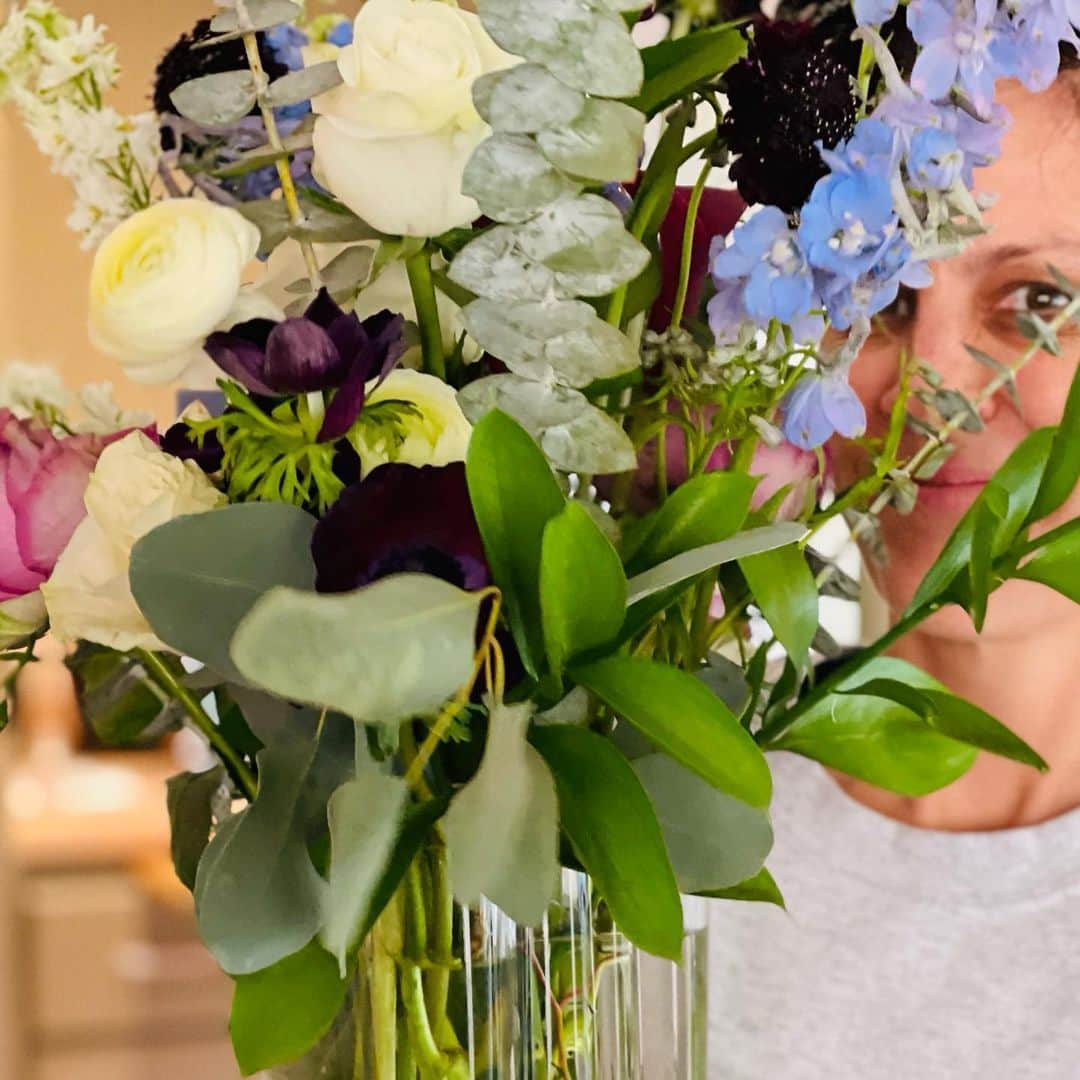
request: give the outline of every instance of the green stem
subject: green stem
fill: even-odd
[[[424,975],[425,996],[431,1025],[440,1045],[447,1045],[452,1034],[447,1015],[451,971],[454,966],[453,948],[453,931],[454,909],[452,892],[450,887],[447,854],[441,841],[429,851],[431,891],[431,921],[429,941],[429,956],[432,966]],[[457,1041],[455,1037],[448,1048],[453,1048]]]
[[[432,270],[430,251],[425,248],[406,259],[406,269],[416,310],[421,339],[424,369],[428,373],[446,381],[446,362],[443,350],[442,333]]]
[[[159,687],[182,706],[192,722],[204,735],[222,760],[227,764],[233,777],[248,800],[253,801],[257,792],[257,781],[243,760],[199,702],[177,679],[161,657],[147,649],[137,649],[137,654],[150,676]]]
[[[671,316],[670,328],[675,329],[681,326],[689,291],[691,267],[697,219],[707,179],[712,169],[712,163],[706,160],[700,172],[689,199],[683,234],[678,288]]]
[[[435,1041],[431,1028],[424,999],[422,975],[419,965],[404,959],[401,968],[401,988],[402,1004],[409,1027],[412,1046],[422,1073],[440,1077],[445,1076],[447,1061]]]
[[[396,1060],[398,1047],[397,994],[397,963],[394,955],[400,950],[402,897],[396,896],[388,905],[377,921],[372,933],[372,1043],[374,1066],[374,1080],[397,1080]]]

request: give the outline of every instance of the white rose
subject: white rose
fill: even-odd
[[[402,413],[393,428],[361,422],[350,437],[360,458],[364,475],[378,466],[391,461],[419,466],[430,465],[440,466],[465,459],[472,428],[458,405],[456,393],[452,388],[435,377],[407,369],[397,369],[390,374],[382,384],[368,393],[360,420],[381,402],[399,401],[413,405],[416,412]]]
[[[517,60],[494,44],[477,16],[441,0],[367,0],[355,19],[353,43],[339,50],[338,65],[345,84],[312,101],[318,117],[314,132],[314,169],[320,181],[361,218],[380,231],[393,235],[436,236],[451,228],[468,224],[480,214],[476,202],[460,193],[463,170],[475,147],[491,133],[472,104],[472,84],[479,76],[511,66]]]
[[[194,197],[162,201],[129,217],[106,238],[95,255],[90,286],[90,337],[96,347],[119,360],[133,381],[160,384],[177,379],[192,362],[203,356],[202,341],[226,319],[240,295],[242,271],[258,250],[259,230],[236,211]]]
[[[141,432],[134,432],[108,447],[101,455],[85,492],[87,516],[77,527],[48,581],[41,588],[54,632],[63,639],[92,641],[124,652],[139,647],[155,650],[165,649],[136,605],[128,580],[131,551],[138,539],[174,517],[213,510],[227,501],[194,463],[181,461],[166,454]]]

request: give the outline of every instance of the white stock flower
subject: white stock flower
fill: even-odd
[[[162,201],[128,218],[107,237],[97,251],[91,275],[90,298],[90,334],[93,345],[119,360],[129,378],[142,383],[167,383],[180,377],[186,368],[203,357],[202,342],[228,315],[239,298],[243,269],[255,256],[259,243],[259,230],[236,211],[194,198],[181,198]]]
[[[64,412],[71,404],[71,394],[58,371],[46,364],[15,361],[7,365],[0,373],[0,407],[9,409],[17,418],[25,419],[33,415],[47,416]]]
[[[353,43],[339,50],[338,65],[345,84],[312,100],[317,119],[314,132],[314,169],[320,181],[361,218],[380,231],[395,235],[432,236],[468,223],[479,215],[478,205],[460,192],[463,170],[475,147],[491,133],[472,104],[472,84],[479,76],[511,66],[518,60],[500,49],[488,35],[477,16],[440,0],[367,0],[355,19]]]
[[[164,453],[141,432],[133,432],[104,450],[91,477],[85,495],[87,516],[78,526],[48,581],[41,587],[53,631],[64,640],[89,640],[124,652],[139,647],[156,650],[167,648],[155,635],[133,598],[128,579],[131,551],[138,539],[175,517],[213,510],[227,501],[193,462],[184,462]]]
[[[431,465],[440,466],[465,459],[472,428],[458,405],[456,392],[448,385],[435,377],[408,369],[397,369],[367,395],[360,423],[350,436],[365,475],[378,466],[392,461],[418,466]],[[383,425],[365,425],[364,418],[377,404],[395,401],[410,404],[414,411],[400,414],[394,438]]]
[[[114,398],[112,382],[104,381],[85,385],[78,390],[78,399],[84,415],[74,423],[74,429],[81,434],[96,434],[107,435],[128,428],[146,428],[154,423],[153,413],[134,410],[124,410]]]

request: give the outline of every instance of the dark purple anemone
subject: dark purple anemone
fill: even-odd
[[[318,441],[331,441],[345,436],[362,410],[367,382],[376,377],[385,377],[405,350],[403,317],[384,310],[361,322],[355,314],[346,314],[322,288],[303,316],[278,321],[255,319],[235,325],[229,332],[214,332],[205,342],[205,350],[222,370],[254,394],[275,397],[330,390],[337,390],[327,409]]]
[[[463,462],[439,467],[389,463],[376,468],[363,480],[348,487],[315,528],[312,550],[317,573],[316,590],[327,593],[348,592],[394,573],[417,572],[436,576],[470,592],[487,587],[491,580],[480,535],[471,506]]]
[[[172,456],[184,460],[192,460],[207,474],[217,473],[222,467],[224,459],[224,452],[217,435],[214,431],[207,432],[200,445],[192,430],[185,421],[181,420],[171,426],[161,440],[161,449]]]

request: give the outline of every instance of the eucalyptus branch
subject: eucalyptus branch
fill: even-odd
[[[249,67],[254,78],[258,103],[270,146],[275,153],[283,155],[274,162],[281,186],[283,199],[293,226],[304,225],[305,216],[300,204],[290,168],[290,156],[283,143],[269,97],[269,82],[260,58],[257,38],[247,6],[246,0],[234,0],[238,25],[243,32],[242,38]],[[307,240],[298,237],[310,281],[316,290],[322,286],[322,279],[312,244]]]

